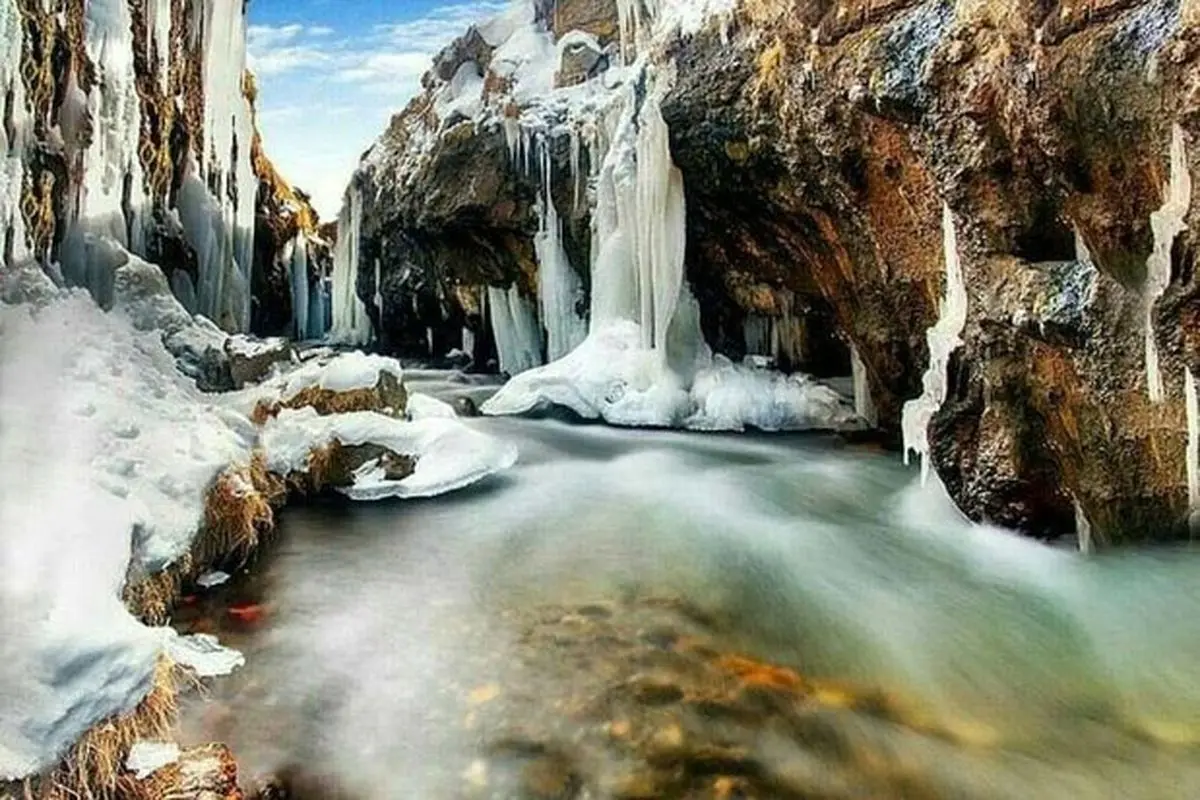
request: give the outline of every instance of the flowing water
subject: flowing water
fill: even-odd
[[[428,501],[365,506],[321,504],[287,510],[274,550],[245,577],[203,599],[180,624],[215,631],[247,655],[247,666],[188,705],[185,735],[230,743],[249,775],[296,767],[327,780],[316,795],[379,798],[522,797],[778,797],[1179,798],[1200,794],[1200,560],[1187,551],[1088,558],[965,522],[936,485],[921,489],[896,456],[816,436],[703,435],[616,429],[557,420],[476,419],[470,424],[519,444],[522,460],[512,472],[454,496]],[[492,388],[428,374],[409,376],[414,390],[481,399]],[[747,689],[765,686],[787,702],[749,703]]]

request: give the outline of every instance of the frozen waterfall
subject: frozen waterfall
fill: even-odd
[[[27,255],[24,220],[20,210],[21,191],[25,175],[24,158],[30,122],[25,106],[24,84],[20,72],[22,46],[24,33],[21,13],[16,0],[0,0],[0,89],[3,93],[3,118],[12,120],[11,130],[6,126],[0,126],[0,156],[3,160],[0,170],[0,223],[3,227],[3,239],[0,243],[6,260],[18,261]]]
[[[338,235],[335,249],[332,282],[332,320],[329,338],[335,343],[351,345],[364,345],[370,340],[372,328],[366,307],[357,292],[357,280],[360,257],[361,223],[362,219],[362,198],[359,191],[352,187],[347,193],[338,221]]]
[[[1170,181],[1164,188],[1165,199],[1162,207],[1151,215],[1151,225],[1153,236],[1153,250],[1147,261],[1146,280],[1144,288],[1145,324],[1146,375],[1149,397],[1152,402],[1159,403],[1165,398],[1154,326],[1153,314],[1155,305],[1169,284],[1171,277],[1171,252],[1175,239],[1186,227],[1185,219],[1191,204],[1192,185],[1183,130],[1177,122],[1173,127],[1170,149]]]
[[[923,482],[927,481],[930,471],[928,429],[933,416],[941,407],[947,396],[948,382],[947,372],[951,355],[961,344],[961,335],[966,323],[968,300],[958,249],[954,217],[948,205],[944,203],[942,224],[945,268],[945,294],[941,301],[939,318],[927,333],[930,361],[923,378],[923,394],[905,404],[902,414],[902,431],[906,464],[912,452],[921,457],[921,473]]]
[[[789,376],[739,365],[711,353],[700,331],[700,309],[685,280],[686,204],[682,175],[671,160],[668,129],[659,108],[674,79],[674,65],[654,67],[644,58],[594,121],[597,129],[590,139],[595,201],[592,216],[591,312],[588,335],[581,345],[551,364],[519,373],[482,408],[488,414],[518,414],[549,404],[567,407],[586,418],[599,418],[616,425],[691,428],[701,430],[738,430],[750,425],[767,431],[860,425],[852,410],[835,391],[803,376]],[[512,295],[493,289],[488,292],[503,363],[505,350],[517,351],[522,315],[512,312]],[[520,161],[531,149],[526,137],[515,127],[508,131],[514,158]]]

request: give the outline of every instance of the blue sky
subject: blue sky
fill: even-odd
[[[259,121],[268,154],[291,182],[313,195],[315,205],[325,220],[334,218],[340,205],[342,192],[362,152],[379,136],[393,113],[400,110],[417,91],[433,56],[473,23],[493,15],[508,5],[508,0],[252,0],[250,4],[249,63],[259,80]]]

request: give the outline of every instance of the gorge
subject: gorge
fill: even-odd
[[[670,797],[1102,797],[1114,786],[1147,799],[1197,784],[1190,544],[1200,501],[1200,281],[1196,267],[1200,3],[1184,0],[515,0],[450,41],[348,179],[338,220],[321,221],[299,175],[281,175],[258,128],[259,83],[247,66],[247,3],[236,0],[0,0],[3,266],[0,270],[0,520],[4,651],[0,690],[0,798],[15,797]],[[208,678],[236,669],[213,685],[227,722],[175,708],[175,670]],[[349,512],[330,495],[405,502]],[[390,728],[392,715],[432,738],[419,742]],[[402,791],[381,763],[404,763]],[[280,554],[263,547],[279,523]]]

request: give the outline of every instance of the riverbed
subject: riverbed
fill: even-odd
[[[764,797],[1175,798],[1200,794],[1200,560],[1188,551],[1089,557],[965,521],[935,482],[924,487],[895,454],[821,435],[710,435],[618,429],[549,417],[540,419],[472,419],[469,424],[519,445],[519,466],[469,490],[436,500],[366,505],[321,502],[285,511],[276,545],[244,575],[195,601],[178,619],[180,628],[215,632],[247,657],[246,667],[186,702],[182,733],[191,741],[225,741],[236,751],[246,776],[297,775],[297,795],[375,798]],[[415,373],[409,387],[453,401],[485,399],[493,383],[437,373]]]

